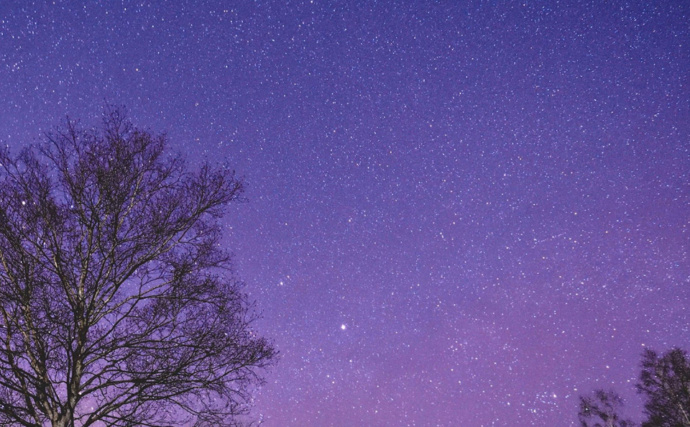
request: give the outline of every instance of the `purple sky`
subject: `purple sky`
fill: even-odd
[[[248,203],[233,206],[227,218],[228,245],[235,251],[237,268],[264,317],[255,328],[275,342],[283,356],[257,395],[253,414],[268,426],[571,426],[576,422],[578,395],[602,387],[614,387],[628,400],[629,414],[639,419],[640,398],[633,391],[643,345],[665,352],[670,346],[690,347],[690,1],[499,2],[495,1],[241,1],[128,1],[0,2],[0,141],[16,149],[38,138],[68,114],[94,126],[105,101],[126,105],[135,124],[168,134],[173,147],[188,154],[192,164],[203,158],[225,161],[246,178]]]

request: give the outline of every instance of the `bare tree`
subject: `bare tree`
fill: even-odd
[[[635,425],[632,421],[624,419],[618,413],[623,406],[623,400],[617,393],[611,390],[607,391],[599,389],[594,391],[592,395],[587,397],[580,397],[580,409],[578,415],[582,427],[632,427]]]
[[[133,128],[120,109],[107,109],[102,130],[83,130],[74,121],[48,135],[44,143],[13,156],[7,148],[0,150],[0,425],[45,426],[91,426],[236,425],[238,414],[246,413],[254,385],[261,382],[260,371],[277,356],[271,344],[251,332],[252,308],[232,271],[228,253],[220,247],[221,229],[218,222],[227,204],[239,199],[243,186],[230,171],[205,165],[192,174],[180,158],[167,152],[166,138]]]
[[[641,365],[642,369],[640,376],[640,381],[637,385],[639,393],[646,395],[645,411],[648,417],[642,425],[644,427],[690,427],[690,362],[685,351],[674,347],[661,357],[653,350],[648,349],[644,351]]]

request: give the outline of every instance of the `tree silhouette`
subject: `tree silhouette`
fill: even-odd
[[[660,358],[653,350],[648,349],[644,351],[641,365],[642,369],[637,387],[639,393],[646,395],[645,412],[648,418],[641,426],[646,427],[685,427],[690,426],[690,363],[687,358],[686,352],[678,348],[673,348]]]
[[[611,390],[607,391],[599,389],[593,392],[592,396],[586,397],[580,396],[580,408],[578,417],[582,427],[634,427],[634,422],[621,418],[618,413],[623,405],[623,400],[617,393]]]
[[[102,130],[83,130],[69,119],[65,127],[48,135],[45,142],[13,156],[8,149],[0,149],[0,425],[44,426],[87,426],[236,425],[238,414],[246,413],[252,389],[261,379],[259,371],[276,358],[274,347],[251,331],[252,308],[233,274],[228,253],[220,247],[221,230],[218,222],[227,204],[239,199],[243,184],[225,169],[202,165],[196,173],[188,172],[181,158],[167,152],[166,138],[133,128],[120,109],[106,109]]]

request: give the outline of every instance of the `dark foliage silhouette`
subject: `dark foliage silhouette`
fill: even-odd
[[[637,391],[645,397],[644,411],[647,418],[642,422],[641,427],[690,427],[690,361],[686,352],[679,348],[673,348],[660,357],[656,352],[650,349],[645,349],[642,355],[641,369]],[[613,391],[596,390],[592,396],[586,397],[580,396],[580,409],[578,415],[582,427],[630,427],[636,425],[630,421],[622,419],[618,413],[623,405],[622,399]]]
[[[0,151],[0,425],[44,426],[89,426],[236,425],[238,415],[247,412],[252,388],[261,381],[260,373],[277,355],[270,343],[254,335],[250,327],[253,318],[251,306],[231,268],[229,256],[220,246],[221,231],[218,221],[228,203],[238,200],[243,186],[230,171],[205,165],[193,173],[187,170],[181,158],[166,151],[166,138],[133,128],[120,109],[107,109],[101,130],[84,130],[74,121],[48,135],[45,142],[14,155],[5,147]]]
[[[678,348],[673,348],[660,358],[656,352],[648,349],[644,351],[641,367],[640,381],[637,385],[638,391],[646,396],[645,409],[647,419],[641,426],[646,427],[690,427],[690,365],[686,352]]]
[[[582,427],[634,427],[634,422],[622,418],[618,413],[623,406],[623,400],[618,394],[611,390],[607,391],[599,389],[593,392],[592,396],[584,397],[580,396],[580,408],[578,417]]]

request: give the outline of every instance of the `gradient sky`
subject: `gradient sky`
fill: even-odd
[[[266,373],[266,385],[256,393],[254,416],[268,426],[572,426],[576,421],[578,395],[603,387],[615,387],[628,401],[628,414],[639,420],[640,398],[633,392],[642,348],[690,347],[690,2],[686,1],[237,1],[10,1],[0,1],[0,141],[16,149],[33,142],[68,115],[95,126],[105,102],[127,105],[134,124],[168,134],[172,147],[187,154],[192,165],[204,158],[226,162],[246,179],[248,203],[233,205],[226,220],[227,243],[235,253],[238,272],[263,316],[255,329],[273,340],[283,355],[278,365]]]

